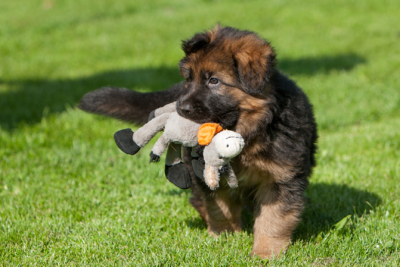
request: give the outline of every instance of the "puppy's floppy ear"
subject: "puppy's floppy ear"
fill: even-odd
[[[275,59],[275,53],[269,43],[253,34],[250,34],[244,38],[243,42],[240,42],[234,50],[234,59],[237,69],[240,83],[245,91],[251,95],[256,95],[261,93],[275,70],[274,68],[276,64]]]
[[[182,48],[186,55],[187,56],[188,55],[196,52],[205,46],[209,44],[211,40],[209,35],[206,33],[199,33],[195,35],[190,39],[185,41],[182,41]]]

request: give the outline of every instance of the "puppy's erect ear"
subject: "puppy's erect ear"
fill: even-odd
[[[269,43],[254,34],[249,34],[234,46],[234,58],[238,73],[240,82],[246,92],[252,95],[260,94],[273,74],[275,65],[275,53]]]
[[[222,26],[218,23],[212,30],[204,32],[205,33],[199,33],[195,34],[192,38],[188,40],[182,41],[182,48],[186,55],[186,56],[192,53],[196,53],[196,52],[212,42],[215,37],[222,28]]]
[[[182,41],[182,48],[186,55],[187,56],[188,55],[196,52],[202,48],[210,43],[210,36],[206,33],[199,33],[195,35],[190,39],[185,41]]]

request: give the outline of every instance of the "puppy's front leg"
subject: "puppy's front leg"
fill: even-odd
[[[209,233],[214,234],[218,234],[225,231],[230,232],[239,231],[242,229],[241,212],[242,208],[241,204],[238,200],[231,197],[227,192],[223,191],[217,191],[207,195],[205,200],[207,213],[207,217],[206,220],[208,225],[208,229]]]
[[[276,256],[285,251],[286,251],[290,243],[291,234],[298,224],[302,208],[302,203],[296,203],[292,205],[286,201],[284,201],[286,192],[285,190],[280,190],[276,184],[271,184],[260,188],[258,195],[254,227],[254,238],[253,249],[251,254],[260,256],[262,258],[270,258]]]

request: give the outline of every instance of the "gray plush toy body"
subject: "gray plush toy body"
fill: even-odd
[[[151,162],[159,161],[160,157],[167,148],[167,153],[165,163],[165,173],[169,181],[180,188],[185,189],[191,186],[190,172],[183,163],[181,157],[181,146],[194,148],[199,144],[208,144],[203,151],[205,167],[203,172],[199,171],[199,167],[194,168],[197,176],[204,179],[207,185],[213,190],[218,189],[220,180],[219,171],[224,165],[228,171],[228,185],[233,188],[239,186],[236,177],[229,163],[230,159],[236,156],[242,151],[244,144],[244,140],[238,133],[231,131],[220,131],[223,129],[217,124],[199,124],[182,117],[176,111],[176,101],[161,108],[157,109],[150,115],[149,122],[135,132],[133,132],[129,129],[122,130],[115,133],[114,138],[119,148],[124,152],[128,154],[134,155],[152,139],[159,131],[164,130],[163,134],[159,138],[154,145],[150,154]],[[192,149],[192,157],[197,156],[194,149]]]

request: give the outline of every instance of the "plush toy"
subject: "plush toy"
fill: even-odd
[[[204,179],[207,185],[213,190],[219,188],[219,170],[224,166],[228,175],[228,183],[230,187],[234,188],[238,186],[236,177],[229,163],[230,159],[236,156],[242,151],[244,144],[244,140],[238,133],[231,131],[223,131],[222,127],[218,124],[213,123],[199,124],[182,117],[176,111],[176,101],[161,108],[155,110],[149,117],[149,122],[135,132],[130,129],[120,130],[114,134],[114,138],[117,145],[122,151],[128,154],[134,155],[152,139],[159,131],[164,130],[163,134],[156,142],[150,154],[150,162],[154,162],[159,161],[161,155],[167,148],[167,153],[165,163],[165,173],[168,180],[178,187],[184,189],[190,188],[191,184],[190,172],[183,163],[181,157],[181,148],[182,146],[195,148],[199,144],[205,146],[203,154],[205,165],[204,172],[199,171],[199,165],[196,165],[195,171],[197,176]],[[192,156],[196,158],[198,156],[194,149],[192,149]]]
[[[203,178],[210,189],[214,190],[218,188],[220,179],[220,170],[224,167],[224,171],[227,175],[228,185],[232,188],[238,187],[238,182],[234,172],[229,163],[229,161],[240,153],[244,146],[244,140],[241,135],[235,132],[227,130],[225,130],[215,134],[210,143],[206,142],[202,143],[199,137],[199,145],[207,145],[204,149],[203,154],[205,165],[204,171],[200,172],[193,166],[196,174],[199,178]],[[203,124],[199,130],[199,136],[202,134]]]

